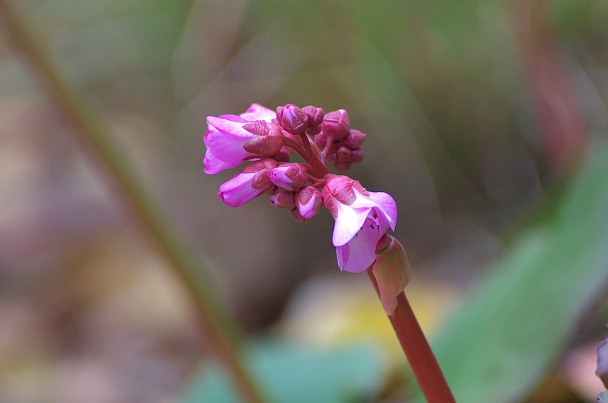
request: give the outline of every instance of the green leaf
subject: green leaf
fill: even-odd
[[[599,146],[547,219],[522,233],[502,261],[496,265],[484,282],[461,309],[443,329],[433,346],[439,361],[458,401],[470,403],[516,401],[526,396],[563,352],[581,316],[608,283],[608,147]]]
[[[378,351],[368,346],[358,346],[328,350],[289,344],[282,342],[257,343],[252,348],[247,361],[264,394],[270,402],[311,403],[331,403],[365,401],[375,394],[380,387],[383,378]],[[202,369],[201,373],[186,390],[183,401],[187,403],[211,402],[234,403],[240,402],[237,391],[232,388],[226,375],[215,366],[210,365]]]

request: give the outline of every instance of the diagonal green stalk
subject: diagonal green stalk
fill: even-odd
[[[30,63],[31,69],[52,102],[59,110],[68,124],[72,126],[74,135],[87,154],[94,162],[114,196],[119,199],[138,225],[142,232],[165,259],[178,277],[182,280],[194,305],[198,308],[196,320],[207,348],[221,362],[246,401],[256,403],[263,401],[257,386],[252,380],[239,357],[236,326],[210,296],[213,295],[209,282],[196,259],[179,238],[160,208],[141,183],[128,159],[111,140],[102,118],[92,104],[69,85],[56,68],[47,51],[17,10],[6,0],[0,0],[0,19],[11,36],[16,49],[24,53]]]

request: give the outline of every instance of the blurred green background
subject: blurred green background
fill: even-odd
[[[348,110],[352,127],[367,133],[364,161],[348,173],[370,190],[391,193],[400,210],[396,236],[404,244],[413,268],[412,301],[429,333],[439,330],[449,307],[480,285],[487,270],[532,219],[540,220],[574,173],[554,168],[542,134],[516,36],[511,1],[401,1],[157,0],[53,1],[15,0],[34,31],[40,35],[67,79],[90,97],[105,117],[115,141],[134,164],[143,184],[150,189],[208,270],[223,301],[249,335],[279,333],[314,343],[339,344],[373,335],[378,341],[391,334],[366,278],[338,272],[331,240],[333,221],[325,211],[305,226],[295,222],[287,212],[274,209],[263,196],[238,209],[227,208],[217,196],[217,188],[239,170],[211,176],[203,174],[205,116],[243,112],[253,101],[271,108],[288,103]],[[0,402],[177,402],[186,383],[207,355],[199,344],[181,285],[147,244],[72,136],[71,130],[41,90],[6,30],[0,30]],[[580,109],[590,144],[606,143],[608,113],[608,3],[598,0],[549,2],[559,60]],[[578,378],[592,379],[593,343],[606,336],[598,297],[579,314],[576,332],[547,371],[547,380],[531,402],[588,402],[598,391]],[[402,397],[401,383],[384,385],[375,399]],[[405,364],[390,347],[386,366]]]

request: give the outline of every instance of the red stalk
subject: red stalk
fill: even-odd
[[[455,400],[433,353],[404,292],[401,292],[397,299],[398,303],[396,308],[388,317],[391,323],[412,370],[421,389],[428,403],[455,403]],[[378,294],[378,285],[372,270],[373,264],[367,271],[369,277]]]

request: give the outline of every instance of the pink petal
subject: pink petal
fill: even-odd
[[[249,121],[262,120],[269,122],[276,117],[276,112],[256,103],[253,103],[246,112],[239,116],[244,119]]]
[[[335,221],[334,230],[332,240],[333,245],[337,247],[348,243],[359,231],[363,225],[371,210],[371,208],[353,208],[350,206],[345,205],[341,203],[336,203],[338,210]]]
[[[243,205],[262,193],[263,193],[264,189],[256,189],[251,186],[256,176],[256,173],[242,173],[237,175],[230,180],[221,185],[219,189],[218,195],[227,206],[234,207],[238,207]]]
[[[215,174],[221,172],[222,170],[232,168],[238,165],[230,164],[220,160],[207,148],[204,159],[203,164],[204,162],[204,172],[208,174]]]
[[[341,270],[356,273],[364,271],[373,263],[376,258],[375,248],[381,235],[378,230],[378,226],[372,227],[367,223],[352,240],[346,244],[336,248],[338,264]]]
[[[390,228],[394,231],[396,226],[397,218],[397,208],[395,200],[388,194],[383,192],[369,192],[369,199],[379,207],[376,211],[380,210],[388,221]]]

